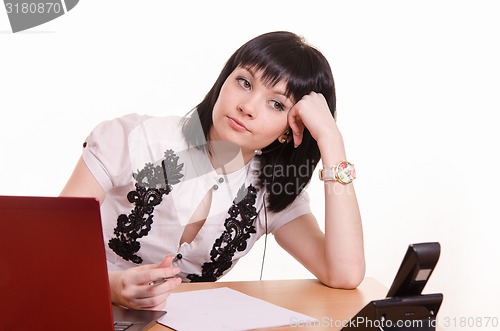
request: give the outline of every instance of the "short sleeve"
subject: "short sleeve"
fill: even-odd
[[[131,131],[139,125],[143,121],[145,116],[135,114],[131,114],[122,117],[100,123],[90,134],[85,141],[82,154],[82,158],[85,163],[105,192],[108,192],[112,187],[128,180],[132,171],[130,163],[128,141],[128,137]]]
[[[273,233],[282,226],[300,216],[311,213],[310,204],[310,199],[308,194],[304,189],[297,197],[289,206],[282,211],[277,213],[268,213],[268,232]]]

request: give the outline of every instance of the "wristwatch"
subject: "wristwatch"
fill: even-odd
[[[325,167],[319,171],[319,176],[320,180],[325,181],[336,181],[342,184],[348,184],[352,182],[356,178],[356,174],[354,165],[347,161],[341,161],[338,165],[331,167]]]

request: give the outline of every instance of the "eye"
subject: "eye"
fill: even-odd
[[[244,88],[246,89],[250,89],[251,88],[251,84],[250,81],[243,77],[238,77],[237,80],[239,85],[240,85]]]
[[[276,100],[271,100],[270,103],[271,108],[276,109],[274,110],[284,111],[285,109],[285,107],[280,101]]]

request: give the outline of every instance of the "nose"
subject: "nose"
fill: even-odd
[[[255,96],[249,96],[241,101],[238,107],[240,112],[241,112],[247,117],[251,118],[255,118],[258,114],[260,106],[260,102],[258,97],[254,95]]]

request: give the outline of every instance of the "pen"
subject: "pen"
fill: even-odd
[[[176,277],[174,276],[172,277],[167,277],[152,281],[151,280],[148,284],[149,286],[153,286],[157,285],[162,284],[167,281],[167,280]],[[174,256],[172,262],[174,262],[177,260],[182,259],[182,254],[179,253]]]
[[[150,281],[148,284],[149,286],[153,286],[161,284],[172,278],[175,278],[173,277],[164,277],[166,278],[157,279],[159,280]]]

